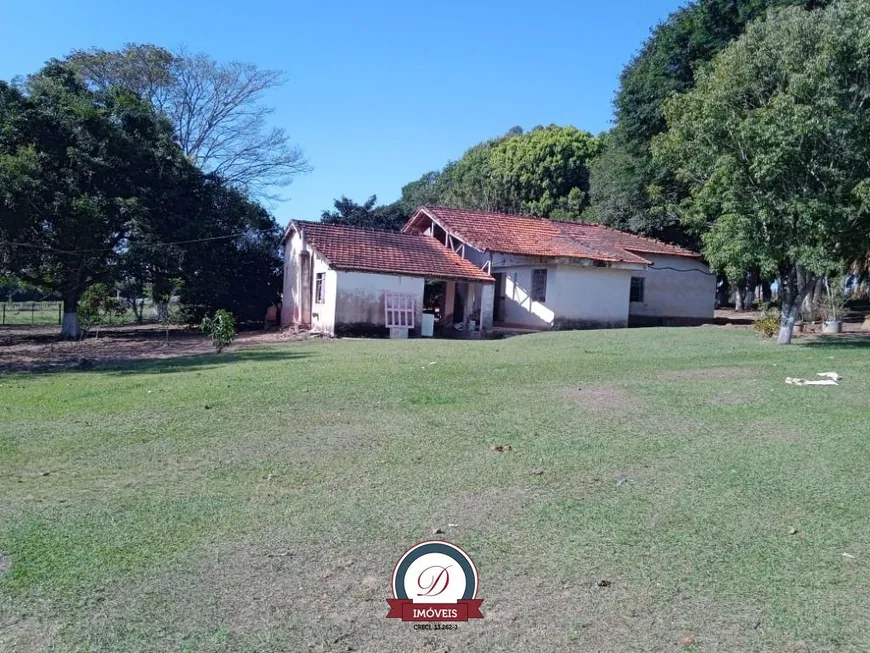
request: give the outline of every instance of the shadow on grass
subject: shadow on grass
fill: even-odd
[[[821,335],[805,341],[802,346],[813,348],[821,348],[833,350],[841,349],[845,350],[858,349],[870,349],[870,333],[866,334],[823,335]]]
[[[0,374],[33,373],[43,374],[65,372],[88,372],[115,375],[146,374],[163,374],[204,370],[224,366],[230,364],[247,362],[264,363],[290,361],[311,357],[313,353],[270,349],[251,349],[219,353],[205,353],[163,358],[145,358],[134,360],[105,359],[92,363],[87,360],[78,363],[70,362],[38,366],[31,364],[0,365]]]
[[[142,373],[155,374],[195,371],[207,369],[240,362],[254,362],[261,363],[291,361],[310,357],[312,354],[308,352],[295,352],[283,350],[258,350],[239,350],[231,352],[197,354],[172,358],[145,360],[127,363],[119,365],[110,363],[96,367],[94,371],[104,371],[109,373],[122,375]]]

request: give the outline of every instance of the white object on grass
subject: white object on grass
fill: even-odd
[[[785,380],[786,384],[802,386],[808,385],[823,386],[828,386],[839,385],[839,381],[843,378],[836,372],[823,372],[816,375],[824,379],[811,381],[809,380],[800,378],[788,377]]]

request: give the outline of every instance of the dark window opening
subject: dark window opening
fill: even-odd
[[[641,277],[631,277],[630,296],[630,302],[644,302],[644,288],[645,278]]]
[[[532,271],[532,293],[531,291],[532,300],[536,302],[546,302],[547,274],[547,269],[536,269]]]

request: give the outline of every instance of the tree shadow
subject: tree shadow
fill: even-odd
[[[14,374],[18,373],[43,374],[70,372],[89,372],[124,376],[134,374],[169,374],[210,369],[236,363],[250,362],[263,363],[299,360],[313,356],[311,352],[288,351],[284,349],[257,349],[251,348],[219,353],[205,353],[163,358],[144,358],[136,360],[122,359],[105,359],[94,362],[87,359],[72,363],[68,362],[35,366],[31,363],[0,365],[0,374]]]
[[[313,353],[290,351],[283,349],[243,349],[230,352],[197,354],[172,358],[145,360],[133,362],[126,362],[121,365],[111,365],[101,366],[95,370],[119,375],[140,374],[161,374],[203,370],[241,362],[252,362],[261,363],[291,361],[310,357]]]
[[[806,347],[833,350],[839,350],[870,349],[870,333],[865,334],[851,334],[829,335],[820,335],[806,340],[801,344]]]

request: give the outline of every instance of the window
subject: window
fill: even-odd
[[[630,294],[630,302],[644,302],[644,288],[645,278],[641,277],[631,277]]]
[[[315,278],[315,303],[319,304],[323,304],[325,301],[325,273],[321,272],[322,273],[316,273]]]
[[[536,269],[532,271],[532,288],[531,297],[534,302],[546,302],[547,274],[547,269]]]

